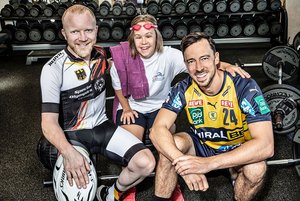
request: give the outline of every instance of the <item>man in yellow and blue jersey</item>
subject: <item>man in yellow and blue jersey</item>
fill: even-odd
[[[188,34],[181,42],[181,47],[189,76],[184,80],[176,84],[170,92],[168,98],[163,105],[156,118],[149,137],[160,154],[155,181],[155,195],[153,200],[169,200],[178,180],[178,174],[182,177],[190,190],[201,191],[207,190],[209,186],[205,174],[215,170],[225,169],[230,171],[234,189],[234,200],[251,200],[257,193],[262,186],[267,168],[266,159],[274,155],[274,143],[270,110],[264,99],[261,89],[253,79],[243,78],[238,75],[234,77],[226,72],[218,70],[219,54],[216,50],[214,41],[202,32]],[[169,130],[182,110],[185,110],[190,127],[190,131],[177,133],[172,135]]]

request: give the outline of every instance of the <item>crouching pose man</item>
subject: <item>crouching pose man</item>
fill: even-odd
[[[205,174],[211,171],[228,168],[234,184],[234,199],[239,200],[251,200],[262,186],[267,167],[265,160],[273,155],[274,149],[270,111],[257,84],[253,79],[243,78],[239,76],[233,77],[226,72],[218,70],[216,66],[219,62],[219,55],[216,51],[214,41],[206,35],[200,32],[187,35],[181,42],[181,46],[189,77],[175,85],[169,94],[168,98],[163,105],[156,118],[149,137],[160,154],[155,181],[155,196],[153,200],[168,200],[177,183],[177,175],[181,176],[190,190],[201,191],[207,190],[209,186]],[[192,129],[188,132],[183,132],[172,135],[169,130],[182,110],[186,111],[188,121]]]
[[[76,145],[84,147],[90,154],[99,153],[125,167],[120,174],[114,185],[110,187],[100,186],[97,191],[97,198],[101,201],[106,200],[110,201],[123,199],[126,194],[125,191],[131,188],[139,183],[153,171],[155,166],[155,159],[150,150],[146,148],[141,141],[129,132],[122,128],[114,125],[107,117],[105,109],[106,95],[106,80],[108,63],[104,49],[95,45],[98,30],[95,17],[92,11],[86,7],[81,5],[73,5],[66,10],[62,18],[63,27],[62,32],[67,42],[67,47],[54,56],[42,69],[41,78],[42,104],[42,112],[41,123],[44,136],[58,151],[63,157],[63,162],[68,181],[71,186],[76,184],[78,188],[86,188],[88,181],[89,183],[87,174],[90,169],[89,165],[82,154],[75,149],[72,145]],[[44,153],[40,155],[48,155]]]

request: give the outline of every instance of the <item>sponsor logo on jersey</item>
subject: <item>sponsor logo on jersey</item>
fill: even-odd
[[[197,106],[203,106],[203,100],[191,100],[188,102],[188,106],[190,107]]]
[[[189,111],[190,116],[192,120],[192,122],[195,126],[197,125],[204,124],[204,120],[203,107],[200,107],[196,108],[190,108],[188,109]]]
[[[214,104],[210,102],[206,103],[210,106],[214,107],[216,110],[216,106],[217,102],[214,103]]]
[[[221,100],[221,106],[226,107],[233,108],[233,102],[228,100]]]
[[[251,114],[253,116],[255,116],[255,112],[251,104],[245,99],[243,99],[241,105],[242,110],[246,113]]]
[[[50,67],[53,63],[57,62],[55,61],[64,56],[64,53],[62,52],[60,52],[54,56],[49,62],[48,64]]]
[[[254,99],[257,104],[258,104],[261,114],[265,114],[270,112],[270,110],[264,99],[262,95],[255,97]]]
[[[255,88],[249,89],[249,92],[259,92],[256,87],[255,85]]]
[[[173,100],[172,105],[171,103],[172,107],[173,107],[177,109],[181,108],[182,107],[182,103],[179,96],[179,93],[177,93],[177,94]]]
[[[151,79],[154,81],[160,81],[164,80],[164,76],[161,72],[157,72],[157,74]]]
[[[243,133],[243,131],[239,129],[237,130],[231,131],[227,131],[228,139],[230,140],[234,140],[240,138],[244,136]]]
[[[208,113],[208,117],[213,121],[216,121],[217,119],[217,113],[213,111],[211,111]]]
[[[217,132],[212,132],[207,131],[203,132],[198,133],[200,132],[198,132],[196,133],[199,138],[204,139],[217,139],[215,138],[222,139],[228,139],[228,138],[224,133],[223,131]]]
[[[75,73],[77,77],[78,80],[84,80],[87,76],[85,71],[83,70],[85,69],[78,69],[80,70],[76,70]]]
[[[105,85],[105,81],[102,76],[101,78],[96,80],[94,84],[94,89],[99,92],[101,92],[103,88]]]

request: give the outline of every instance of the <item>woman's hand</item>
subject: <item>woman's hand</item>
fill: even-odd
[[[233,65],[225,62],[220,62],[220,64],[219,69],[225,71],[229,72],[232,76],[236,76],[236,73],[240,75],[241,77],[246,78],[250,78],[251,76],[250,74],[243,69],[237,65]]]
[[[123,112],[120,119],[123,124],[127,124],[128,125],[132,123],[135,123],[135,118],[138,118],[138,113],[135,111],[131,109],[124,110],[123,108]]]

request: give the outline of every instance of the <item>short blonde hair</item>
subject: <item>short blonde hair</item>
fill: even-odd
[[[86,12],[90,13],[93,19],[94,19],[94,23],[96,24],[96,19],[95,15],[92,10],[91,10],[87,7],[83,5],[79,4],[74,4],[76,5],[71,6],[66,10],[65,11],[63,15],[61,21],[62,19],[62,25],[64,26],[65,23],[67,23],[66,20],[65,20],[68,15],[73,14],[82,14]]]
[[[140,22],[149,22],[155,25],[157,25],[157,21],[155,17],[151,15],[147,14],[145,15],[139,15],[134,18],[131,22],[131,26],[132,26]],[[138,54],[138,52],[134,42],[134,32],[132,29],[128,37],[128,40],[131,51],[131,55],[134,59]],[[155,31],[156,35],[156,44],[155,51],[158,52],[162,52],[163,50],[163,39],[161,34],[159,30],[156,27]]]

